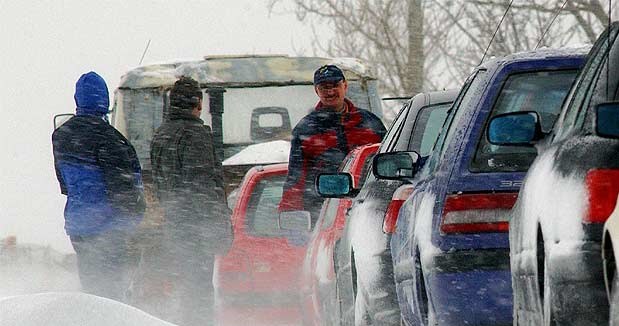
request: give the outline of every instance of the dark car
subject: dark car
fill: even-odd
[[[617,39],[619,23],[615,22],[598,39],[591,50],[587,62],[573,86],[552,132],[547,135],[539,133],[540,118],[535,112],[515,113],[495,118],[488,127],[490,142],[501,145],[522,145],[522,149],[533,150],[532,144],[536,142],[540,151],[527,175],[513,212],[510,227],[511,264],[513,276],[515,325],[608,325],[608,305],[604,285],[601,249],[603,224],[613,210],[619,190],[619,69],[619,43]],[[615,258],[611,255],[605,260],[610,263]],[[505,136],[508,128],[514,136]],[[607,246],[613,247],[612,241],[606,241]],[[605,252],[611,254],[614,250],[610,249]]]
[[[378,180],[370,173],[355,199],[348,213],[342,237],[335,245],[334,260],[340,309],[341,324],[346,325],[363,323],[392,324],[400,322],[400,314],[395,291],[389,242],[399,207],[411,191],[403,180]],[[458,91],[451,90],[423,93],[418,94],[405,104],[396,118],[385,137],[378,152],[383,153],[398,151],[415,151],[426,157],[429,154],[442,126],[448,110]],[[354,192],[341,195],[354,195]]]
[[[521,148],[491,145],[486,138],[485,125],[491,117],[510,112],[536,111],[541,118],[541,131],[549,132],[579,70],[584,63],[587,49],[573,49],[551,50],[547,49],[510,55],[488,61],[477,67],[465,83],[450,113],[433,153],[413,181],[414,189],[410,197],[401,208],[395,233],[391,240],[396,288],[405,325],[512,325],[512,298],[508,235],[508,218],[524,176],[536,154],[534,148]],[[400,152],[377,155],[374,160],[374,173],[381,177],[397,177],[394,171],[410,167],[417,157],[417,153]],[[418,160],[413,166],[412,173],[419,170]]]

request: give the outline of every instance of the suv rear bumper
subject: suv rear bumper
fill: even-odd
[[[425,272],[428,294],[440,324],[451,325],[461,325],[465,324],[480,325],[512,325],[512,292],[509,253],[509,249],[503,248],[501,249],[467,250],[459,250],[447,252],[442,252],[432,257],[430,269]]]

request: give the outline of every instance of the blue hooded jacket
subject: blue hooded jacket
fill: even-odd
[[[141,220],[145,207],[140,165],[134,148],[124,136],[104,120],[109,108],[109,93],[104,80],[93,71],[81,76],[76,84],[75,99],[77,108],[75,116],[54,131],[52,139],[56,172],[62,193],[68,196],[65,208],[65,230],[69,236],[84,236],[95,235],[111,229],[132,230]]]

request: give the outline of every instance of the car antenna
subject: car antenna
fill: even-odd
[[[609,96],[610,94],[610,89],[609,85],[610,81],[610,62],[611,40],[610,42],[611,35],[612,13],[612,0],[609,0],[608,15],[608,22],[607,45],[607,51],[606,49],[607,54],[606,65],[607,65],[606,70],[607,79],[606,84],[606,100],[610,100]]]
[[[147,51],[151,42],[151,39],[149,39],[145,48],[142,55],[138,65],[139,66],[141,65]]]
[[[538,49],[539,46],[552,25],[553,25],[556,19],[561,12],[565,7],[567,3],[570,0],[565,0],[563,4],[556,13],[554,17],[550,23],[544,31],[535,47],[535,49]]]
[[[499,23],[498,24],[496,29],[490,40],[486,49],[479,64],[480,65],[482,64],[485,58],[490,46],[496,35],[502,23],[508,12],[511,7],[514,0],[511,0],[502,17]]]

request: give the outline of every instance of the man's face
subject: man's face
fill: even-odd
[[[344,80],[337,82],[326,82],[319,84],[315,86],[315,91],[324,106],[333,107],[339,110],[344,104],[344,100],[347,89],[347,82]]]

